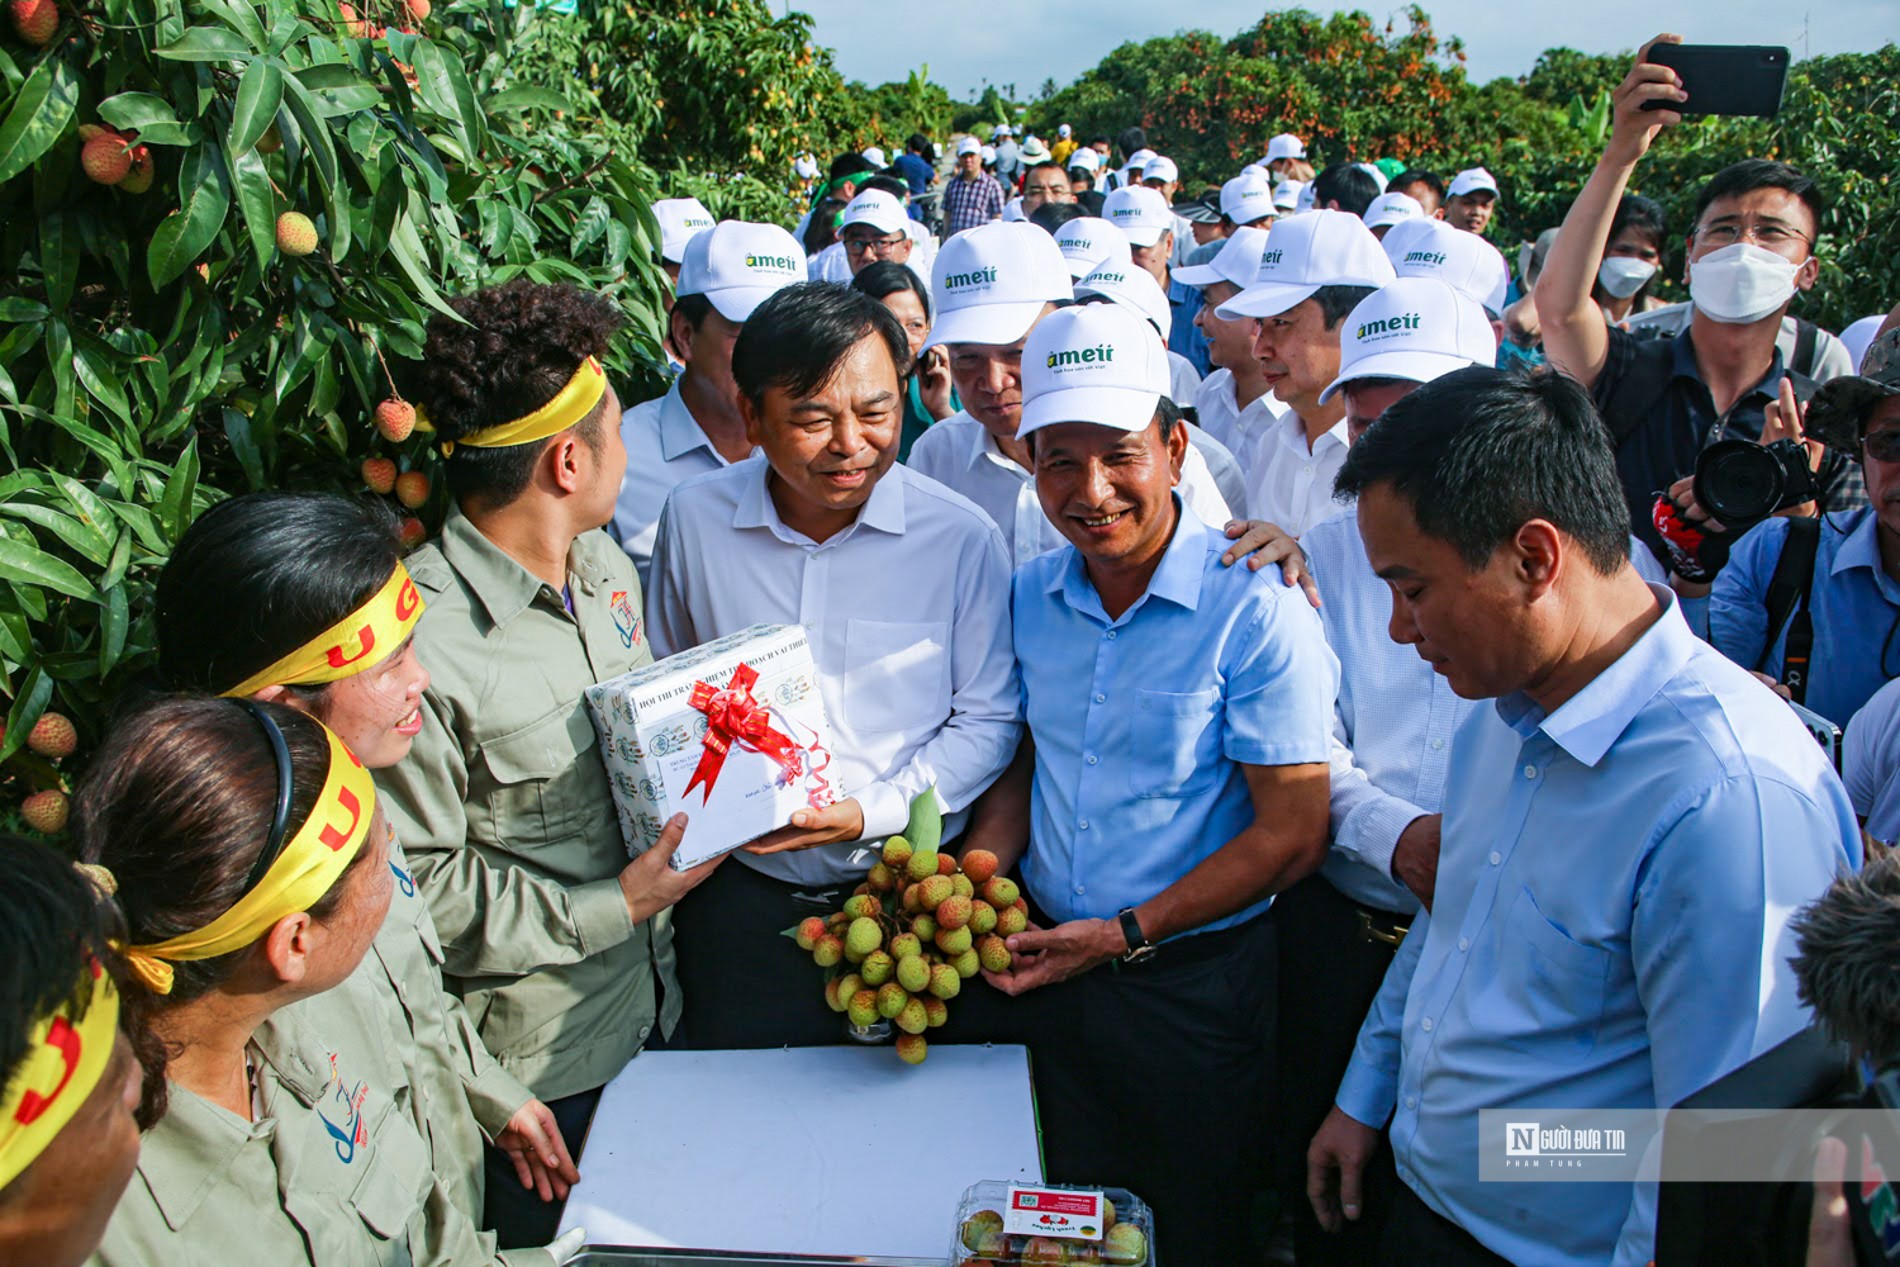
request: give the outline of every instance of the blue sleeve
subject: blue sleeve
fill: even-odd
[[[1421,909],[1411,920],[1410,929],[1393,960],[1356,1041],[1355,1050],[1335,1097],[1336,1105],[1351,1118],[1376,1129],[1383,1127],[1394,1111],[1402,1056],[1401,1035],[1408,994],[1430,926],[1430,912]]]
[[[1320,619],[1297,589],[1284,593],[1267,593],[1264,608],[1238,649],[1233,662],[1222,667],[1226,678],[1224,753],[1241,764],[1270,766],[1328,762],[1330,756],[1333,709],[1339,675],[1338,662],[1326,641]],[[1261,584],[1251,575],[1246,582]]]
[[[1717,576],[1708,603],[1708,641],[1729,659],[1749,671],[1757,668],[1778,677],[1782,663],[1779,644],[1766,664],[1761,664],[1767,638],[1766,593],[1787,536],[1787,519],[1768,519],[1748,532],[1733,546],[1728,563]]]

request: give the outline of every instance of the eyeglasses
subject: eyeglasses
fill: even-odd
[[[905,235],[899,234],[890,237],[870,238],[854,238],[844,239],[844,246],[849,254],[860,255],[875,249],[879,254],[887,254],[910,239]]]
[[[1813,240],[1790,227],[1771,222],[1744,224],[1733,222],[1720,222],[1697,230],[1696,237],[1717,248],[1730,246],[1742,241],[1751,240],[1760,247],[1773,251],[1794,242],[1799,242],[1813,249]]]
[[[1863,450],[1866,457],[1885,463],[1900,462],[1900,430],[1884,430],[1865,436],[1862,441]]]

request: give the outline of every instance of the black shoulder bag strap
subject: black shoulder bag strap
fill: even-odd
[[[1624,440],[1645,424],[1655,405],[1668,389],[1673,369],[1673,340],[1644,340],[1638,344],[1627,370],[1605,399],[1601,413],[1610,432],[1613,448],[1618,448]]]
[[[1813,625],[1808,603],[1815,567],[1822,520],[1818,517],[1793,517],[1766,594],[1767,638],[1757,671],[1764,671],[1780,630],[1786,625],[1787,633],[1783,656],[1781,680],[1795,703],[1805,703],[1813,641]]]
[[[1797,334],[1789,367],[1804,376],[1813,377],[1815,367],[1813,363],[1818,343],[1818,328],[1814,323],[1802,318],[1796,318]]]

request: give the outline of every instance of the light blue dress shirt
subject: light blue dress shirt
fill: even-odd
[[[1014,644],[1022,675],[1026,716],[1035,745],[1031,841],[1021,869],[1036,902],[1054,919],[1110,918],[1163,892],[1252,823],[1255,813],[1242,765],[1270,766],[1325,762],[1338,666],[1303,592],[1284,585],[1277,571],[1220,566],[1227,539],[1204,525],[1176,496],[1179,523],[1144,595],[1116,619],[1109,619],[1075,548],[1066,545],[1020,566],[1013,581]],[[1231,927],[1266,910],[1265,899],[1196,932]]]
[[[1805,705],[1844,728],[1854,713],[1900,669],[1900,633],[1900,585],[1881,568],[1877,537],[1878,518],[1872,507],[1823,516],[1809,601],[1814,635]],[[1733,547],[1729,562],[1718,575],[1709,599],[1708,621],[1710,642],[1747,670],[1756,668],[1768,641],[1766,594],[1787,536],[1788,519],[1768,519],[1751,530]],[[1786,630],[1780,630],[1762,672],[1781,677]]]
[[[728,466],[684,403],[680,393],[680,380],[676,375],[664,396],[633,406],[624,412],[620,430],[627,455],[627,467],[608,530],[633,561],[643,588],[648,586],[657,525],[669,493],[682,481]]]
[[[1507,1108],[1647,1108],[1671,1105],[1804,1027],[1789,963],[1788,917],[1861,856],[1858,829],[1844,790],[1816,744],[1781,701],[1689,632],[1667,589],[1650,586],[1666,610],[1624,655],[1548,716],[1521,693],[1475,710],[1454,739],[1434,909],[1416,918],[1361,1032],[1336,1102],[1352,1118],[1376,1126],[1388,1121],[1399,1176],[1433,1208],[1514,1263],[1646,1263],[1653,1255],[1653,1205],[1646,1193],[1613,1183],[1480,1183],[1478,1111]]]

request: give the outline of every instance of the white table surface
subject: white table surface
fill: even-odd
[[[642,1053],[605,1089],[579,1163],[584,1177],[567,1202],[561,1230],[584,1226],[588,1244],[941,1259],[948,1252],[962,1192],[984,1178],[1034,1184],[1042,1181],[1027,1051],[1019,1046],[931,1046],[926,1063],[910,1067],[888,1045],[740,1051]]]

